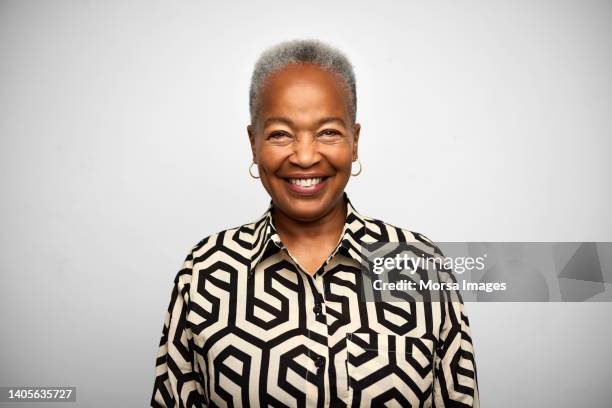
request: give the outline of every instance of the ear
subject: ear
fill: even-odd
[[[358,156],[358,144],[360,133],[360,131],[361,127],[359,123],[355,123],[353,127],[353,160],[357,160]]]
[[[247,127],[247,131],[251,148],[252,154],[252,158],[253,162],[257,163],[256,151],[256,147],[255,140],[256,136],[255,129],[252,125],[248,125]]]

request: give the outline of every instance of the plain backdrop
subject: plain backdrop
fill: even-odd
[[[208,234],[254,220],[266,210],[269,199],[259,182],[249,177],[248,88],[253,63],[264,48],[290,38],[318,38],[345,51],[355,67],[358,93],[358,120],[362,125],[360,153],[364,173],[350,181],[347,191],[358,212],[422,233],[436,241],[612,241],[612,141],[612,1],[369,1],[248,2],[194,1],[0,1],[0,179],[1,183],[0,288],[0,385],[73,385],[78,387],[76,407],[147,406],[153,387],[155,358],[174,276],[191,246]],[[612,402],[611,303],[468,303],[483,407],[609,407]]]

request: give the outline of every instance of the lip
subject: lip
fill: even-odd
[[[322,190],[327,184],[330,177],[320,174],[311,173],[307,174],[302,173],[300,174],[293,174],[289,177],[283,177],[283,181],[284,181],[288,189],[294,193],[301,196],[311,196],[316,194]],[[295,184],[293,184],[287,179],[292,178],[317,178],[319,177],[324,179],[321,182],[312,187],[305,187]]]
[[[320,178],[329,177],[329,174],[309,172],[311,173],[294,173],[287,175],[280,176],[285,179],[290,178],[301,178],[305,179],[312,178]]]

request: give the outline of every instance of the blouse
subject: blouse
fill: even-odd
[[[313,276],[305,272],[283,244],[272,222],[273,202],[257,221],[207,236],[191,248],[175,278],[159,344],[151,407],[264,407],[359,407],[364,406],[479,407],[476,367],[468,317],[462,300],[431,302],[367,302],[357,294],[362,283],[360,248],[367,243],[386,242],[421,242],[434,254],[441,252],[426,236],[359,214],[344,192],[347,214],[342,234],[335,249]]]

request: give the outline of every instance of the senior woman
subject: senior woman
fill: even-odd
[[[264,52],[255,65],[250,90],[251,123],[247,127],[253,160],[249,169],[251,176],[259,179],[271,198],[268,209],[258,220],[208,236],[192,247],[175,279],[157,357],[156,376],[151,405],[157,407],[243,406],[306,407],[408,406],[431,407],[479,407],[476,368],[468,321],[462,301],[448,302],[367,302],[358,294],[362,280],[362,246],[378,242],[419,242],[435,253],[437,249],[425,236],[358,214],[344,190],[351,176],[362,172],[357,150],[361,126],[356,121],[356,85],[351,64],[340,51],[316,40],[296,40],[278,44]]]

